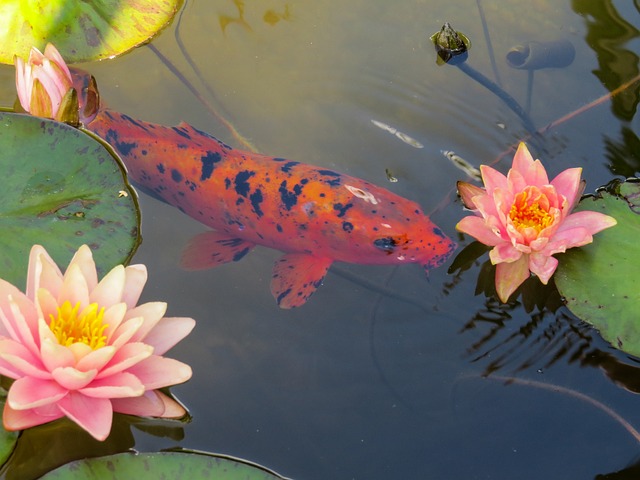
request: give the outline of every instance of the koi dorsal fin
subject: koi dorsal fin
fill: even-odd
[[[233,261],[237,261],[244,257],[255,245],[245,240],[224,233],[220,233],[216,231],[208,231],[197,235],[191,239],[184,251],[181,260],[181,266],[187,270],[202,270],[215,267],[219,265]]]
[[[303,305],[321,284],[333,260],[329,258],[320,258],[308,254],[292,253],[283,256],[275,263],[271,283],[271,292],[281,308],[287,309]]]

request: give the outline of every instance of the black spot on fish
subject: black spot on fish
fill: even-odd
[[[157,164],[157,170],[160,172],[158,173],[164,174],[165,172],[165,168],[163,164],[162,163],[158,163],[160,164]]]
[[[234,254],[232,261],[238,261],[244,257],[250,250],[250,248],[248,247]]]
[[[181,182],[183,178],[182,174],[177,170],[176,169],[172,169],[171,172],[171,177],[173,181],[177,182]]]
[[[297,203],[298,196],[301,191],[301,187],[298,185],[294,186],[294,191],[289,191],[287,188],[287,181],[285,180],[280,184],[279,191],[281,198],[281,200],[286,209],[289,210]]]
[[[225,178],[224,182],[225,186],[225,189],[228,189],[230,187],[231,183],[230,179],[229,178]]]
[[[285,158],[277,157],[273,157],[272,160],[276,162],[283,162],[287,160]]]
[[[286,173],[288,173],[291,169],[294,166],[299,164],[299,162],[294,161],[290,161],[285,164],[281,166],[281,170]]]
[[[200,180],[202,181],[206,180],[211,177],[216,163],[220,162],[222,158],[219,152],[208,151],[207,154],[201,157],[202,167]]]
[[[148,130],[145,125],[144,125],[140,123],[136,120],[129,116],[125,114],[121,114],[121,118],[128,122],[145,131],[149,131]]]
[[[276,228],[278,232],[282,233],[283,231],[283,229],[281,225],[280,224],[276,224]]]
[[[343,222],[342,225],[343,230],[348,233],[352,232],[354,227],[352,223],[348,222]]]
[[[145,149],[141,150],[141,154],[145,156],[146,156],[148,152],[146,151],[148,150]]]
[[[194,182],[188,181],[185,182],[188,187],[191,191],[195,191],[197,187],[197,186]]]
[[[263,211],[261,210],[260,205],[263,201],[263,197],[262,193],[260,189],[256,189],[256,191],[252,194],[249,196],[254,211],[259,218],[263,215]]]
[[[244,198],[240,197],[238,197],[235,204],[236,204],[236,206],[240,205],[244,203]]]
[[[191,140],[191,136],[185,131],[185,129],[177,127],[171,127],[177,134],[187,139]]]
[[[335,172],[331,170],[318,170],[318,173],[324,176],[333,177],[329,180],[325,180],[325,184],[326,183],[332,186],[339,186],[341,183],[341,174],[337,172]]]
[[[309,181],[309,179],[305,178],[304,178],[299,182],[303,185],[306,185]]]
[[[288,295],[290,294],[292,289],[290,288],[286,290],[279,294],[276,300],[278,305],[280,305],[281,301]]]
[[[343,217],[346,213],[349,208],[353,207],[353,204],[350,203],[345,205],[338,203],[333,205],[334,210],[336,210],[339,212],[337,216],[339,217]]]
[[[255,175],[255,172],[251,171],[242,171],[237,174],[235,178],[235,190],[240,196],[247,197],[251,186],[248,181],[251,177]]]
[[[112,129],[108,129],[105,140],[118,151],[121,155],[126,157],[130,154],[133,149],[137,148],[138,144],[135,142],[127,143],[129,142],[119,141],[119,136],[118,132]]]

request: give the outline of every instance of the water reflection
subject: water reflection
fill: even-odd
[[[639,35],[638,30],[623,17],[614,5],[612,0],[607,0],[596,2],[589,0],[573,0],[572,5],[574,11],[584,17],[588,28],[586,36],[586,41],[596,54],[600,68],[592,72],[610,92],[638,75],[638,55],[629,49],[629,43]],[[638,88],[629,89],[612,99],[612,111],[619,119],[628,121],[632,119],[636,111],[638,100]]]
[[[483,377],[498,374],[514,375],[532,368],[542,371],[549,368],[561,360],[584,367],[600,368],[613,382],[631,392],[640,393],[640,362],[632,357],[624,358],[601,349],[602,341],[596,331],[588,324],[575,317],[566,307],[553,281],[544,286],[536,277],[529,278],[512,297],[509,303],[503,304],[496,299],[495,284],[495,266],[486,260],[480,267],[476,282],[475,294],[486,296],[483,305],[460,330],[461,334],[476,331],[481,335],[467,349],[466,355],[472,363],[484,364]],[[465,248],[451,266],[457,278],[469,269],[471,264],[487,250],[476,241]],[[522,310],[528,315],[519,315]]]

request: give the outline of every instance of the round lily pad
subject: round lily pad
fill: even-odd
[[[103,144],[87,133],[64,124],[28,115],[0,112],[0,170],[4,176],[0,196],[0,277],[19,287],[25,284],[29,252],[33,244],[42,244],[63,269],[81,244],[88,244],[94,251],[94,259],[101,276],[115,265],[128,262],[140,242],[140,215],[135,192],[127,182],[124,167]]]
[[[599,211],[615,218],[618,224],[595,235],[593,243],[580,248],[572,249],[558,258],[560,263],[554,278],[559,291],[565,299],[568,307],[575,315],[594,326],[611,345],[630,354],[640,357],[640,316],[637,311],[640,300],[640,274],[638,267],[640,254],[640,183],[629,181],[614,183],[594,197],[585,197],[575,211],[584,210]]]
[[[47,43],[53,43],[68,63],[74,63],[107,58],[122,54],[147,41],[168,25],[181,6],[184,0],[88,0],[80,1],[58,0],[1,0],[0,5],[0,62],[12,64],[15,54],[26,59],[32,46],[38,47],[42,52]]]
[[[212,454],[188,452],[133,453],[118,454],[105,457],[78,460],[67,464],[41,477],[44,480],[106,480],[111,479],[134,478],[138,480],[165,478],[176,480],[197,480],[204,479],[227,480],[284,480],[281,476],[263,467],[236,459]]]

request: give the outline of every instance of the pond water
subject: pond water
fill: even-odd
[[[303,308],[280,310],[269,292],[272,265],[281,253],[259,247],[241,261],[198,273],[179,269],[180,253],[190,238],[206,228],[157,200],[141,194],[143,242],[133,261],[147,264],[150,277],[142,301],[167,300],[171,316],[191,316],[198,321],[195,331],[172,350],[172,356],[193,366],[193,380],[172,390],[194,416],[180,441],[136,431],[136,449],[143,451],[179,446],[243,457],[295,479],[590,479],[631,467],[639,451],[638,439],[594,402],[599,402],[637,426],[640,378],[637,360],[615,350],[559,303],[551,288],[532,300],[502,305],[485,293],[484,256],[463,272],[448,273],[453,258],[427,276],[419,266],[383,267],[340,264],[333,266],[321,287]],[[523,138],[553,176],[567,168],[581,165],[589,193],[615,177],[635,175],[640,168],[637,108],[639,83],[533,137],[506,103],[453,65],[438,66],[430,37],[447,21],[472,40],[467,63],[491,79],[524,106],[530,91],[530,119],[540,129],[615,89],[638,74],[640,9],[630,1],[553,0],[484,2],[468,0],[255,0],[189,0],[181,17],[151,44],[115,60],[84,66],[96,76],[105,103],[136,118],[168,125],[184,120],[234,146],[245,148],[220,119],[230,122],[258,151],[326,167],[366,179],[420,203],[438,225],[463,247],[472,242],[454,231],[464,213],[454,191],[456,181],[470,179],[441,152],[451,150],[474,166],[492,163],[505,173],[510,165],[513,145]],[[532,72],[510,68],[505,59],[509,49],[528,41],[569,40],[575,48],[575,59],[569,66]],[[218,114],[217,118],[171,71],[154,49],[168,58]],[[372,123],[384,123],[420,142],[411,144]],[[2,98],[12,103],[11,70],[1,71],[7,88]],[[390,183],[386,169],[399,181]],[[490,44],[482,28],[485,18]]]

